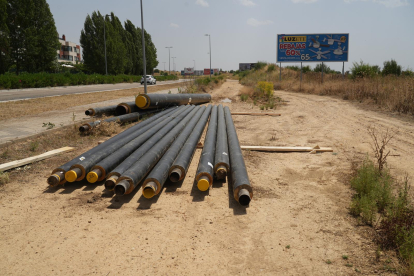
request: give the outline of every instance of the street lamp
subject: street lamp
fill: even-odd
[[[106,17],[111,15],[107,14],[104,17],[104,43],[105,59],[105,69],[106,75],[108,75],[107,68],[107,60],[106,45],[106,18]]]
[[[147,86],[146,69],[146,64],[145,47],[145,40],[144,33],[145,33],[144,29],[143,12],[143,7],[142,0],[140,1],[141,7],[141,14],[142,36],[142,40],[143,58],[143,64],[144,82],[144,93],[147,94]]]
[[[168,48],[169,52],[169,75],[170,73],[170,49],[174,47],[171,46],[170,47],[166,47],[164,48]]]
[[[206,34],[204,35],[209,37],[209,47],[210,61],[210,79],[211,77],[211,39],[210,34]]]

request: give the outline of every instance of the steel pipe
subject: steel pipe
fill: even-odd
[[[217,179],[225,179],[229,170],[229,164],[228,143],[226,125],[223,106],[220,104],[218,107],[218,113],[217,134],[215,154],[214,171]]]
[[[85,115],[89,116],[104,115],[102,114],[109,115],[115,114],[117,105],[111,105],[113,106],[100,107],[94,108],[90,108],[85,111]]]
[[[183,116],[188,114],[190,112],[191,117],[194,111],[195,113],[194,106],[190,106],[188,107],[179,107],[186,109],[186,114],[180,114],[180,117],[178,117],[169,122],[167,125],[156,133],[142,145],[137,149],[131,153],[129,153],[129,156],[122,161],[115,169],[107,170],[109,172],[107,176],[107,180],[105,183],[105,188],[109,190],[114,189],[116,182],[113,182],[114,176],[119,177],[133,165],[144,155],[148,152],[152,151],[152,147],[168,133],[173,128],[177,125],[177,123],[183,120]]]
[[[135,102],[136,106],[142,109],[155,108],[165,107],[175,105],[200,104],[207,103],[211,101],[211,95],[207,94],[142,94],[137,96]]]
[[[135,101],[131,102],[127,102],[118,104],[115,112],[117,116],[122,115],[140,111],[140,109],[136,106]]]
[[[194,154],[196,149],[197,144],[201,136],[206,125],[211,112],[212,106],[208,105],[201,118],[195,127],[190,136],[185,143],[181,150],[179,154],[170,168],[168,174],[169,174],[169,178],[172,182],[176,182],[181,181],[185,177]]]
[[[107,173],[112,171],[116,167],[149,139],[154,143],[158,140],[162,138],[160,135],[154,135],[160,132],[167,132],[174,127],[174,121],[180,120],[186,116],[191,110],[190,108],[186,108],[183,112],[177,112],[170,117],[163,120],[148,130],[126,144],[122,146],[113,153],[108,156],[100,161],[92,167],[91,171],[87,174],[87,178],[88,182],[93,183],[101,181],[106,177]]]
[[[71,171],[66,172],[65,179],[70,182],[79,181],[83,180],[87,174],[96,163],[102,160],[116,151],[124,145],[147,131],[166,118],[159,118],[151,123],[137,130],[130,135],[124,138],[118,140],[101,149],[100,151],[90,155],[88,157],[82,156],[76,163],[71,166]],[[166,119],[172,120],[176,115],[186,110],[184,108],[180,108],[171,114],[168,114]],[[76,167],[79,170],[75,170]],[[81,173],[78,173],[80,169]]]
[[[217,133],[217,106],[213,106],[209,123],[204,143],[204,146],[201,155],[196,174],[195,179],[197,183],[197,188],[201,191],[207,191],[213,182],[214,170],[214,163]]]
[[[253,197],[253,192],[248,176],[247,171],[241,150],[236,130],[231,115],[230,109],[225,106],[224,111],[226,122],[229,149],[230,157],[230,169],[232,178],[233,192],[234,197],[241,205],[245,206],[249,205],[250,202]]]
[[[160,193],[164,184],[168,177],[168,172],[171,166],[194,128],[200,119],[206,108],[203,105],[197,112],[191,120],[185,127],[167,151],[156,165],[149,174],[145,180],[143,184],[143,195],[147,198],[151,198],[155,195]]]
[[[115,193],[118,195],[122,195],[131,193],[136,187],[144,178],[151,170],[168,149],[182,130],[191,119],[197,111],[198,111],[199,107],[195,107],[193,112],[192,112],[183,119],[179,121],[175,127],[169,132],[163,135],[163,138],[154,145],[151,150],[147,152],[136,162],[126,171],[119,178],[115,187]]]

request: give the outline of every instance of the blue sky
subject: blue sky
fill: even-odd
[[[352,66],[352,62],[362,60],[371,64],[382,66],[385,60],[394,59],[405,68],[414,68],[414,0],[143,0],[145,29],[150,33],[157,50],[159,64],[158,68],[163,70],[165,61],[168,71],[168,50],[165,46],[172,46],[171,57],[175,57],[176,68],[181,70],[185,67],[192,67],[196,62],[196,69],[209,68],[209,51],[208,38],[203,34],[210,34],[212,47],[212,67],[226,70],[237,69],[239,63],[261,61],[276,62],[276,34],[312,33],[350,33],[349,62],[344,64],[346,69]],[[86,15],[98,10],[103,14],[114,12],[123,23],[128,18],[137,26],[141,26],[140,7],[140,0],[120,0],[116,1],[102,0],[74,0],[68,1],[48,0],[59,34],[65,34],[68,40],[78,43]],[[329,63],[330,68],[341,70],[343,64]],[[316,62],[309,65],[315,66]],[[171,58],[171,70],[173,61]]]

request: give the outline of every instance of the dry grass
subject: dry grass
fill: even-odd
[[[144,92],[144,88],[133,88],[124,90],[100,92],[81,94],[60,96],[25,100],[10,102],[0,103],[0,120],[4,120],[8,119],[34,115],[49,111],[58,110],[64,108],[68,108],[81,105],[90,104],[98,102],[136,95]],[[181,82],[176,84],[172,84],[156,86],[148,86],[148,92],[153,92],[180,87],[182,86]]]
[[[387,77],[378,76],[371,78],[358,79],[354,80],[346,77],[343,80],[342,75],[334,74],[325,74],[323,84],[321,81],[321,73],[309,72],[303,75],[303,80],[301,85],[300,80],[300,73],[286,68],[282,69],[282,81],[279,81],[279,69],[268,73],[265,68],[261,70],[251,72],[241,79],[241,84],[253,87],[260,81],[268,81],[273,83],[275,90],[281,89],[291,91],[303,92],[320,95],[326,95],[339,96],[346,100],[368,101],[378,105],[391,111],[395,111],[406,114],[414,114],[414,78],[410,77],[406,77],[386,76]]]

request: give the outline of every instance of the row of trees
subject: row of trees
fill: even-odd
[[[139,75],[143,74],[142,36],[142,31],[129,20],[126,21],[123,26],[118,17],[111,13],[111,16],[103,16],[99,11],[87,16],[84,24],[84,28],[81,32],[80,42],[82,47],[84,64],[87,70],[101,74],[105,73],[104,31],[104,25],[105,27],[106,46],[108,74],[122,74]],[[157,51],[150,36],[145,30],[146,66],[147,72],[151,72],[158,65],[157,56]]]
[[[55,65],[57,51],[60,46],[54,20],[48,4],[45,0],[0,0],[0,74],[5,73],[12,65],[15,69],[17,74],[21,71],[33,72],[48,71]]]

